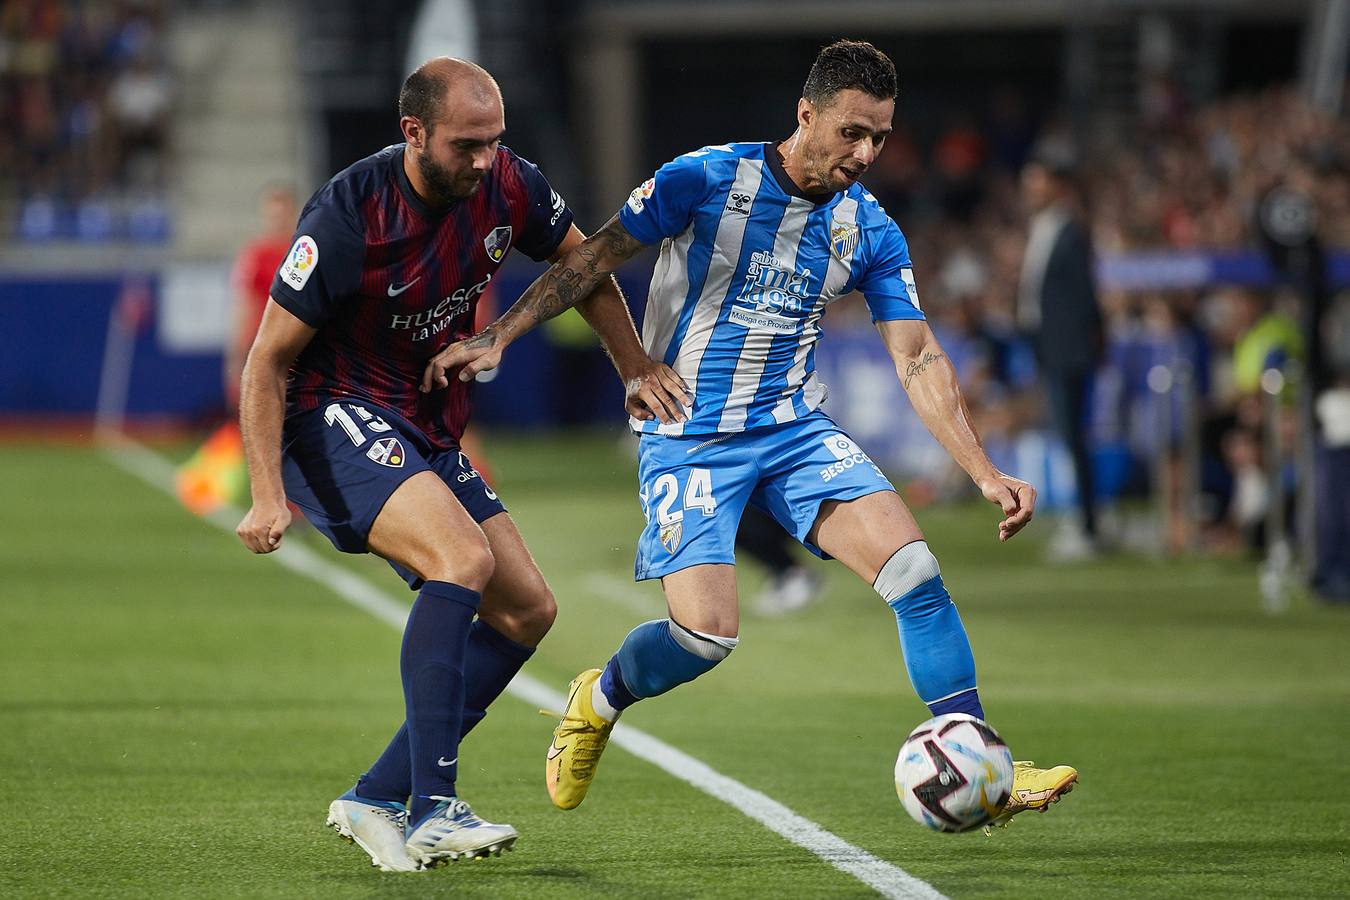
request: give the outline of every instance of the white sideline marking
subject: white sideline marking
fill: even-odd
[[[586,575],[582,581],[582,587],[586,591],[643,616],[657,615],[664,612],[662,606],[648,602],[633,582],[608,573],[600,572],[593,572]]]
[[[707,764],[636,728],[619,723],[612,733],[611,742],[705,793],[729,805],[783,837],[893,900],[945,900],[944,896],[927,883],[849,843],[768,796],[710,768]],[[401,632],[409,609],[346,568],[333,565],[298,541],[289,541],[270,556],[288,568],[330,588],[343,599]],[[163,457],[128,439],[117,440],[104,447],[105,453],[116,464],[158,490],[173,496],[174,467]],[[561,709],[566,703],[565,695],[522,672],[507,686],[507,692],[533,705]],[[232,533],[243,512],[227,507],[209,517],[210,522]]]

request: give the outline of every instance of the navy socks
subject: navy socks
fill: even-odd
[[[405,629],[400,660],[411,767],[410,821],[417,822],[435,805],[430,796],[454,796],[459,741],[465,693],[464,666],[470,628],[480,600],[480,593],[452,583],[429,581],[424,584],[412,608]]]
[[[460,728],[460,740],[484,717],[487,709],[534,652],[534,648],[513,641],[479,619],[474,621],[470,629],[464,660],[464,702]],[[361,778],[357,787],[358,797],[403,802],[411,793],[411,760],[407,726],[405,722],[379,758]]]

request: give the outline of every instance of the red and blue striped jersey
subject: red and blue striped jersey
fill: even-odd
[[[337,174],[310,199],[300,216],[295,239],[272,284],[271,298],[318,332],[290,368],[287,393],[288,416],[339,400],[362,400],[397,413],[424,433],[434,447],[455,447],[468,421],[471,386],[451,377],[450,388],[423,394],[418,390],[427,361],[445,346],[472,334],[476,303],[513,247],[540,262],[552,256],[573,223],[571,211],[534,165],[500,146],[492,169],[472,196],[442,209],[429,208],[415,193],[403,168],[404,144],[392,145]]]

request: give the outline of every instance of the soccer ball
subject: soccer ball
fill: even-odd
[[[900,750],[894,769],[896,790],[907,813],[920,823],[938,832],[964,832],[987,824],[1002,812],[1011,794],[1013,779],[1013,763],[1010,750],[995,730],[981,719],[962,713],[952,713],[929,719],[911,732]]]

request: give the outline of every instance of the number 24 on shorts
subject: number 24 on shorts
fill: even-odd
[[[649,486],[644,485],[640,497],[646,517],[650,522],[654,507],[658,525],[665,525],[683,520],[685,510],[700,509],[705,517],[713,515],[718,504],[714,496],[710,469],[705,468],[694,468],[689,470],[683,493],[682,509],[673,508],[681,495],[680,485],[675,473],[665,473],[656,478]]]

